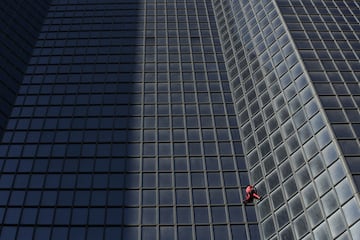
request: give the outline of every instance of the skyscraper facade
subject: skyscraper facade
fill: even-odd
[[[1,61],[0,68],[1,79],[0,80],[0,136],[1,136],[6,125],[7,120],[11,111],[13,102],[14,102],[25,71],[33,49],[33,47],[38,35],[43,21],[48,9],[50,1],[40,1],[24,2],[20,5],[18,1],[5,0],[1,2],[0,10],[2,14],[0,18],[1,29],[0,48],[1,46],[0,61]]]
[[[262,238],[269,239],[359,239],[359,171],[359,90],[359,4],[355,1],[312,1],[308,0],[250,1],[233,1],[219,0],[214,2],[223,48],[240,125],[243,145],[251,180],[263,192],[269,193],[269,197],[256,206]]]
[[[209,1],[183,1],[89,0],[53,0],[50,4],[40,30],[5,128],[1,144],[1,165],[2,175],[0,179],[2,219],[1,239],[209,239],[260,238],[254,206],[242,207],[242,187],[249,183],[240,137],[240,130],[236,116],[212,5]]]
[[[1,84],[7,88],[1,88],[1,103],[0,188],[0,239],[249,239],[360,239],[359,179],[360,169],[359,135],[360,123],[359,5],[356,1],[266,0],[212,0],[53,0],[48,2],[7,1],[1,11],[12,10],[0,21],[5,30],[1,30]],[[243,190],[248,183],[254,184],[264,198],[255,204],[243,205]]]

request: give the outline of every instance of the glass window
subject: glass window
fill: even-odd
[[[179,226],[178,229],[178,239],[192,239],[193,237],[193,231],[191,226]]]
[[[350,225],[357,221],[360,217],[360,211],[359,206],[354,198],[347,203],[347,204],[343,206],[344,214],[347,224]],[[341,218],[341,214],[338,214],[339,216]]]
[[[324,149],[322,151],[326,165],[328,166],[338,158],[338,155],[337,150],[334,144],[333,143],[329,145]]]
[[[264,174],[263,176],[262,170],[260,165],[256,166],[258,167],[253,168],[252,172],[251,170],[251,175],[253,179],[253,182],[257,182],[258,181],[262,178],[263,178]]]
[[[283,139],[281,135],[280,131],[277,131],[272,134],[270,136],[271,141],[274,147],[276,147],[283,142]]]
[[[218,189],[209,189],[209,193],[210,203],[213,204],[224,204],[224,202],[222,190]]]
[[[21,224],[35,224],[36,222],[36,218],[38,209],[34,208],[24,208],[22,214],[21,220]]]
[[[326,168],[324,166],[324,161],[322,157],[322,155],[318,154],[311,160],[309,164],[311,172],[313,176],[314,177],[315,177]]]
[[[319,145],[320,149],[321,149],[328,144],[331,140],[330,134],[329,133],[327,129],[325,128],[320,131],[320,132],[316,134],[316,139]]]
[[[346,229],[346,225],[342,212],[339,210],[333,214],[329,219],[329,223],[331,232],[333,238],[335,238],[342,232]],[[357,208],[356,206],[358,217],[360,212],[358,206]],[[348,216],[345,212],[345,217]],[[354,210],[356,211],[355,208]]]
[[[156,175],[153,173],[143,173],[142,182],[143,180],[142,185],[144,187],[155,187],[156,185]]]
[[[139,228],[137,227],[129,227],[129,226],[123,229],[123,239],[137,239],[138,237],[139,231],[138,233]]]
[[[211,187],[218,187],[222,186],[221,182],[220,175],[219,173],[209,173],[207,174],[208,186]]]
[[[300,139],[302,143],[305,143],[313,134],[309,125],[307,124],[304,125],[300,128],[298,132],[299,134]]]
[[[143,190],[142,193],[142,204],[145,205],[155,205],[156,203],[156,191],[154,190]]]
[[[207,226],[196,226],[196,239],[211,239],[210,230],[211,229]]]
[[[296,181],[298,184],[300,188],[304,187],[305,185],[311,181],[310,175],[306,166],[303,166],[296,174]]]
[[[307,213],[309,217],[309,221],[311,225],[311,227],[313,227],[317,225],[319,223],[324,219],[324,217],[322,213],[321,209],[318,203],[316,203],[307,210]]]
[[[271,235],[275,233],[275,229],[274,222],[272,218],[273,217],[270,217],[262,223],[262,230],[263,228],[265,238],[269,239]]]
[[[277,221],[279,228],[283,227],[283,226],[289,222],[289,218],[288,213],[286,207],[283,207],[281,208],[275,213]]]
[[[283,230],[280,233],[281,240],[282,239],[295,239],[295,238],[292,231],[291,226],[287,227]]]
[[[235,172],[224,172],[223,175],[224,181],[224,185],[228,187],[234,187],[238,185],[237,181],[236,174]]]
[[[122,219],[123,213],[123,209],[121,208],[108,208],[106,212],[106,224],[112,225],[115,224],[122,224],[122,223],[123,217]]]
[[[275,154],[277,162],[280,163],[288,156],[287,153],[286,149],[284,145],[281,145],[280,147],[275,150]]]
[[[96,206],[105,206],[106,204],[106,200],[107,196],[106,195],[106,191],[104,190],[95,190],[92,192],[91,199],[91,204],[92,204]],[[135,204],[134,202],[132,203],[128,202],[129,205],[134,204]],[[128,198],[127,200],[129,200]]]
[[[171,207],[161,207],[160,210],[160,214],[159,212],[160,216],[158,217],[160,217],[159,222],[160,220],[160,224],[172,224],[174,223],[173,214],[173,208]]]
[[[310,118],[310,123],[314,132],[316,133],[317,132],[322,128],[325,126],[324,120],[323,119],[321,115],[322,114],[318,114],[315,116],[311,119]]]
[[[233,239],[235,239],[239,236],[244,236],[245,238],[246,234],[246,230],[244,225],[231,225],[231,231]],[[257,232],[260,232],[258,230],[257,230]],[[258,238],[253,237],[256,239]],[[252,226],[251,224],[250,226]],[[258,233],[256,233],[258,234],[260,233]]]
[[[172,175],[169,173],[159,173],[159,187],[169,187],[173,186],[172,179]]]
[[[345,170],[343,166],[342,161],[337,161],[332,165],[330,166],[329,170],[330,176],[334,185],[336,185],[340,180],[346,176]]]
[[[200,158],[193,157],[191,158],[190,159],[190,167],[192,171],[204,171],[202,170],[206,168],[203,165],[203,160]],[[195,174],[194,176],[196,176]]]
[[[293,117],[294,123],[295,123],[295,127],[298,128],[304,123],[305,123],[306,119],[306,117],[303,110],[301,110],[297,112]]]
[[[51,239],[58,240],[64,239],[68,237],[67,236],[68,228],[64,227],[54,227],[52,231],[52,235]]]
[[[209,223],[209,218],[208,211],[207,207],[194,207],[194,214],[195,222],[199,224],[200,223]],[[202,239],[204,238],[200,238],[198,239]]]
[[[188,175],[187,173],[175,173],[175,181],[176,187],[187,187],[189,186]]]
[[[2,228],[2,235],[4,238],[11,239],[16,239],[16,237],[17,227],[13,227],[5,226]],[[49,239],[50,227],[48,232],[47,230],[46,233],[48,234],[42,233],[44,234],[40,233],[40,230],[39,230],[37,235],[36,236],[44,237],[42,236],[48,236]]]
[[[176,201],[177,205],[179,205],[186,204],[186,205],[190,203],[190,197],[189,192],[188,190],[184,190],[178,189],[180,190],[176,190]]]
[[[298,195],[293,198],[293,199],[289,201],[289,207],[291,215],[293,218],[295,217],[303,211],[303,208],[301,200],[299,196]]]
[[[173,204],[173,191],[171,190],[159,190],[159,204],[164,205],[169,205]]]
[[[89,203],[90,199],[90,192],[88,191],[79,191],[75,192],[75,203],[73,203],[77,206],[82,206],[86,205],[86,207]]]
[[[258,142],[260,142],[267,137],[267,135],[265,127],[264,126],[260,128],[256,131],[256,137],[257,135]]]
[[[292,173],[292,171],[289,161],[285,161],[284,163],[280,165],[280,174],[283,180],[290,176]]]
[[[360,155],[360,151],[358,142],[354,139],[355,140],[340,140],[338,141],[341,149],[344,155]]]
[[[207,202],[207,195],[205,190],[201,189],[193,189],[193,203],[196,204],[206,204]]]
[[[69,229],[70,231],[70,238],[75,237],[77,239],[85,239],[85,229],[83,228],[78,227],[74,228],[64,229],[64,233],[60,235],[59,237],[60,239],[65,236],[63,235],[65,234],[66,236],[66,233]],[[50,232],[51,228],[46,228],[50,234]],[[42,233],[46,232],[45,230],[44,232]],[[36,229],[38,229],[37,227]],[[42,229],[44,230],[46,229]],[[46,234],[45,236],[47,236]]]
[[[319,152],[319,151],[314,138],[311,139],[311,140],[307,142],[304,146],[304,151],[307,158],[308,159],[309,159],[315,155],[315,154]]]
[[[328,223],[324,222],[322,224],[317,227],[314,231],[315,240],[316,239],[331,239],[331,237],[329,235],[330,231],[327,226],[327,224]]]
[[[211,211],[212,221],[214,223],[226,223],[227,221],[225,208],[222,206],[218,206],[220,207],[211,207]]]
[[[292,114],[296,112],[301,106],[301,103],[298,97],[293,98],[291,101],[290,99],[289,106]]]
[[[238,223],[243,222],[243,216],[242,214],[238,214],[241,210],[241,208],[237,206],[229,206],[228,208],[229,216],[231,223]]]
[[[55,216],[54,223],[57,224],[62,224],[66,225],[70,223],[71,212],[69,211],[72,209],[64,208],[57,208],[55,211]]]
[[[296,234],[298,239],[300,239],[303,235],[309,231],[309,230],[306,219],[304,215],[302,215],[299,217],[294,221],[295,231]]]
[[[291,153],[295,152],[300,146],[300,144],[296,135],[293,136],[288,139],[287,140],[286,142],[288,146]]]
[[[330,180],[327,172],[323,172],[322,174],[315,179],[315,182],[320,195],[322,195],[327,191],[329,190],[331,186],[331,182]]]
[[[265,170],[267,174],[271,172],[275,167],[274,159],[273,159],[272,155],[270,155],[266,157],[263,161]]]
[[[336,196],[334,191],[331,191],[324,195],[321,200],[324,208],[324,212],[326,216],[328,216],[333,212],[339,207]]]
[[[139,224],[139,209],[137,208],[124,208],[124,223],[127,224]],[[98,209],[91,209],[90,212],[90,220],[92,215],[93,217],[93,225],[96,221],[99,224],[101,224],[103,216],[101,215],[105,212],[101,209],[98,210],[100,211],[94,211]]]
[[[239,189],[237,188],[235,189],[226,189],[226,200],[228,204],[236,204],[240,202],[241,201],[240,198]]]
[[[274,172],[274,173],[267,177],[267,181],[269,185],[270,190],[274,190],[279,184],[279,180],[277,172]]]
[[[56,191],[45,191],[47,192],[43,192],[41,203],[42,204],[46,206],[48,206],[55,205],[57,200],[56,200],[58,192]]]
[[[192,223],[192,219],[191,221],[192,216],[192,212],[190,207],[179,207],[176,209],[177,215],[176,213],[177,219],[177,223],[182,224],[188,224]]]
[[[346,116],[345,115],[343,111],[336,109],[338,110],[334,110],[328,109],[326,111],[327,116],[330,121],[330,122],[335,123],[342,123],[347,122]]]
[[[34,228],[30,227],[19,227],[18,229],[17,238],[24,239],[28,238],[32,238],[33,234]]]
[[[204,187],[205,185],[205,181],[204,174],[202,173],[191,173],[191,179],[193,188],[194,187]]]
[[[285,192],[288,198],[294,194],[298,191],[296,183],[294,178],[290,178],[284,183],[285,191]]]
[[[53,222],[54,209],[50,208],[42,208],[39,210],[38,217],[38,224],[48,224]],[[15,216],[16,216],[15,212],[14,215]]]
[[[252,239],[260,239],[260,235],[259,230],[257,224],[249,224],[250,236],[249,238]]]

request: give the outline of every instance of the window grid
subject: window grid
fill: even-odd
[[[218,21],[222,26],[226,22],[230,35],[226,34],[227,28],[221,28],[224,51],[231,77],[233,91],[242,128],[242,136],[245,140],[243,146],[251,170],[250,175],[253,182],[257,183],[257,187],[264,192],[273,192],[272,188],[282,189],[287,199],[294,199],[306,184],[309,178],[319,182],[316,186],[318,193],[317,198],[335,188],[322,188],[327,181],[330,185],[336,186],[345,176],[344,172],[333,170],[340,165],[340,160],[335,157],[328,159],[330,151],[338,157],[337,149],[332,142],[329,131],[325,125],[325,119],[316,100],[312,97],[315,93],[308,84],[308,79],[303,73],[302,65],[297,62],[297,57],[293,50],[292,44],[288,42],[289,37],[283,33],[280,20],[276,19],[278,15],[273,2],[269,1],[262,3],[250,3],[246,1],[238,1],[225,10],[224,15],[233,9],[240,37],[232,37],[238,33],[230,29],[234,28],[234,21],[226,20],[220,15],[220,7],[214,7],[218,15]],[[293,220],[299,223],[295,229],[286,228],[282,217],[277,217],[270,214],[269,207],[273,208],[272,212],[279,212],[279,205],[274,205],[275,195],[271,194],[269,200],[273,200],[272,204],[265,200],[260,204],[259,211],[260,219],[265,219],[262,225],[263,237],[268,238],[275,233],[277,228],[284,229],[285,236],[299,238],[311,231],[304,215],[299,216],[293,216]],[[303,16],[284,11],[284,20],[289,23],[298,16],[303,23],[310,22]],[[258,131],[266,135],[266,130],[273,134],[272,142],[273,146],[269,145],[265,138],[254,133]],[[259,35],[257,23],[266,23],[272,22],[268,27],[261,26],[266,38]],[[265,182],[260,180],[264,171],[273,172]],[[268,103],[262,102],[263,112],[257,105],[254,99],[262,99]],[[256,15],[262,7],[267,10],[258,20]],[[294,162],[287,167],[285,159],[295,157]],[[288,177],[282,178],[283,184],[279,183],[279,173]],[[215,1],[219,5],[231,5],[223,1]],[[326,162],[326,167],[318,168],[321,161]],[[268,129],[264,128],[264,123],[270,118]],[[304,38],[300,28],[298,32],[299,38]],[[273,168],[275,163],[266,159],[275,159],[277,167]],[[335,174],[339,176],[336,180],[330,180]],[[292,206],[288,205],[287,212],[292,211]],[[255,62],[264,59],[263,65]],[[265,73],[259,74],[258,66]],[[289,1],[280,1],[280,11],[283,3]],[[285,90],[290,88],[292,93],[288,94]],[[339,207],[339,200],[335,200],[335,205]],[[279,216],[287,216],[286,212],[282,212]],[[310,160],[312,164],[311,168],[306,162]],[[299,177],[289,176],[289,170],[294,175]],[[264,165],[258,164],[264,158]],[[302,54],[301,46],[296,46]],[[269,79],[264,84],[261,79]],[[304,42],[297,41],[295,36],[295,44]],[[354,101],[346,102],[352,106]],[[310,67],[314,67],[315,63],[310,63]],[[286,141],[286,146],[279,143]],[[266,87],[270,92],[263,91]],[[289,96],[289,101],[283,100]],[[346,136],[353,136],[350,132]],[[294,115],[290,120],[289,115]],[[335,234],[340,234],[344,229]],[[331,49],[331,45],[325,47]],[[309,69],[310,78],[312,73]],[[273,153],[274,157],[270,158]],[[321,206],[326,209],[325,205]]]
[[[249,182],[242,149],[239,130],[211,4],[205,1],[147,1],[143,3],[130,1],[109,1],[103,5],[92,1],[86,3],[53,1],[46,18],[21,87],[1,145],[3,156],[1,163],[3,175],[0,181],[0,188],[4,197],[1,203],[4,210],[4,227],[2,233],[10,239],[32,234],[33,238],[86,239],[141,239],[145,236],[151,239],[181,239],[186,238],[229,239],[240,234],[256,238],[258,231],[254,209],[242,208],[242,188]]]

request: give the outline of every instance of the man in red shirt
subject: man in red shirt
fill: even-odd
[[[244,201],[242,202],[246,205],[248,203],[254,202],[253,201],[254,197],[255,198],[259,200],[261,200],[261,197],[257,194],[256,187],[255,189],[252,185],[248,185],[246,188],[246,197]]]

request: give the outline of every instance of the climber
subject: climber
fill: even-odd
[[[246,190],[246,197],[244,201],[243,199],[243,203],[246,205],[248,203],[252,203],[254,198],[259,199],[257,200],[261,200],[261,198],[257,193],[257,191],[255,187],[251,185],[247,185],[245,192]]]

